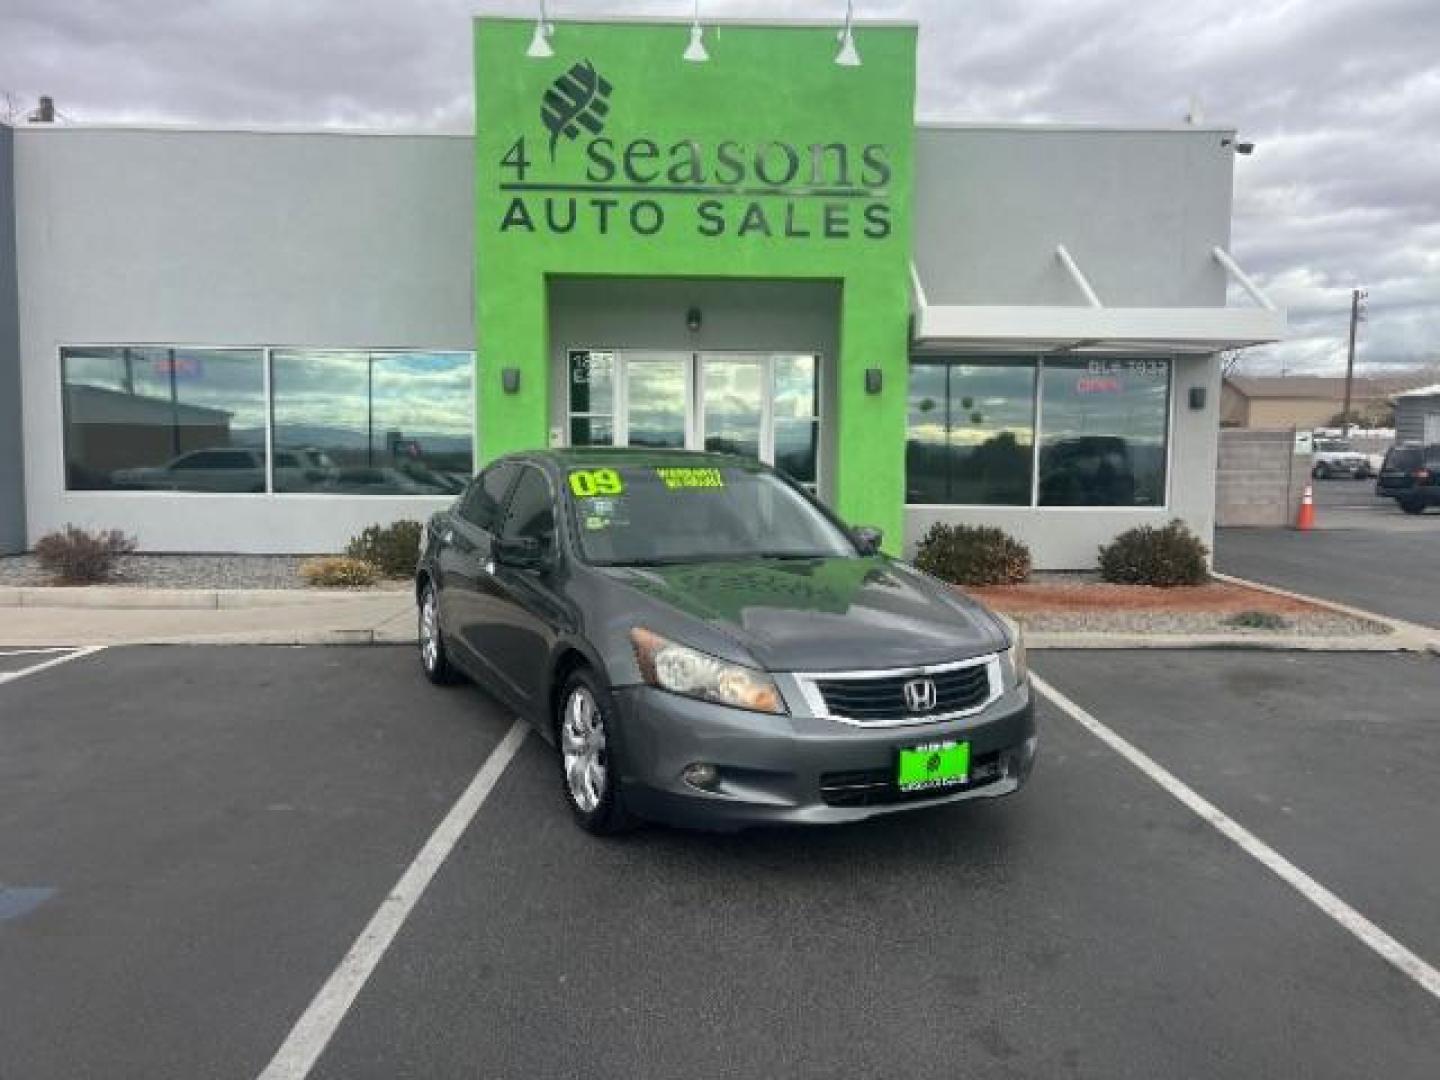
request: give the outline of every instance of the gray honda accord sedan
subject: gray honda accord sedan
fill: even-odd
[[[1023,642],[986,608],[880,551],[878,532],[845,526],[786,476],[753,461],[726,456],[663,451],[578,449],[517,454],[496,460],[424,528],[416,580],[421,661],[429,680],[443,684],[467,675],[528,720],[558,748],[560,788],[579,825],[594,833],[614,833],[641,819],[721,829],[773,823],[838,823],[922,806],[1015,793],[1026,781],[1036,754],[1036,736]]]

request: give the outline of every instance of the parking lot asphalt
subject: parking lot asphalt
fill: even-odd
[[[1287,529],[1226,528],[1215,531],[1215,567],[1222,572],[1343,603],[1421,625],[1440,628],[1440,511],[1414,517],[1401,512],[1392,500],[1375,497],[1373,481],[1335,480],[1314,482],[1318,529],[1303,533]]]
[[[200,648],[112,649],[0,686],[0,1056],[0,1078],[253,1077],[504,729],[504,722],[466,698],[418,695],[409,649]],[[44,901],[16,918],[5,919],[7,893]]]
[[[899,815],[851,828],[708,835],[653,827],[611,842],[583,836],[566,817],[551,750],[529,738],[419,901],[320,1058],[314,1077],[980,1076],[1433,1077],[1440,1057],[1440,1007],[1428,994],[1059,710],[1041,703],[1042,756],[1032,783],[1019,797]],[[112,649],[0,686],[0,887],[54,890],[11,918],[0,894],[0,1077],[256,1077],[511,721],[478,690],[430,688],[407,649],[175,648]],[[1440,663],[1420,657],[1092,653],[1037,656],[1043,675],[1433,963],[1440,948],[1433,786]]]

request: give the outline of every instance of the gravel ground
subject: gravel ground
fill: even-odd
[[[1287,626],[1273,630],[1238,627],[1226,621],[1233,616],[1210,612],[1181,612],[1102,610],[1093,611],[1016,613],[1011,615],[1028,630],[1039,632],[1102,632],[1165,635],[1226,633],[1250,636],[1261,639],[1284,635],[1312,637],[1340,637],[1363,636],[1390,633],[1389,628],[1372,621],[1329,612],[1310,612],[1284,616]]]
[[[297,569],[306,557],[300,556],[200,555],[130,555],[119,559],[117,575],[108,583],[120,586],[174,588],[293,589],[305,587]],[[0,586],[33,586],[50,584],[49,575],[41,569],[32,555],[0,557]],[[404,583],[383,582],[379,588],[403,587]]]

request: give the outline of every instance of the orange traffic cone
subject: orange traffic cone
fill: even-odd
[[[1315,525],[1315,511],[1313,495],[1313,486],[1307,483],[1304,490],[1296,521],[1295,528],[1299,531],[1311,531]]]

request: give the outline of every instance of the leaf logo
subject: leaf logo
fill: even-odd
[[[559,138],[563,135],[570,140],[577,139],[581,126],[595,136],[602,131],[609,108],[609,97],[613,89],[610,83],[598,73],[591,62],[587,60],[575,64],[551,84],[542,97],[541,120],[550,134],[549,144],[550,156],[553,162]]]

